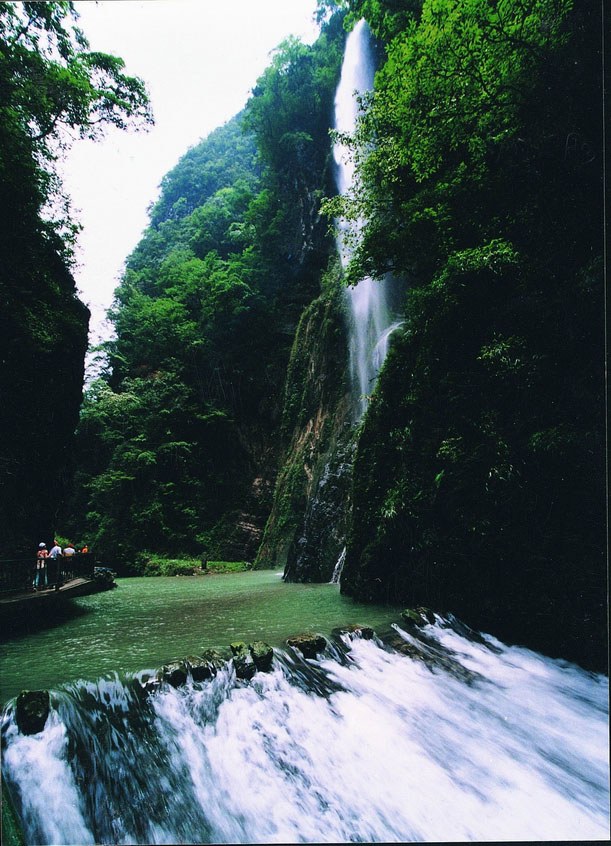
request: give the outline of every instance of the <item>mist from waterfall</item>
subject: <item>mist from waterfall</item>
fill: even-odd
[[[366,409],[368,397],[371,393],[387,352],[390,335],[399,324],[393,322],[388,303],[389,279],[375,281],[368,276],[346,290],[349,317],[350,368],[357,420],[361,418]],[[347,38],[340,80],[336,93],[334,130],[344,134],[353,134],[359,112],[359,95],[372,89],[375,69],[369,27],[362,19],[354,28]],[[347,194],[355,184],[355,165],[348,148],[339,141],[334,144],[334,156],[336,164],[336,184],[339,194]],[[341,219],[337,221],[337,244],[343,268],[347,267],[353,252],[353,244],[364,224],[363,219],[352,224],[352,231],[345,220]]]

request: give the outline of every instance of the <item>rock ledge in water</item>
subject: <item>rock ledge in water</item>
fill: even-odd
[[[249,650],[258,671],[266,672],[271,669],[274,655],[272,647],[268,644],[262,641],[255,641],[249,645]]]
[[[188,666],[185,660],[177,660],[169,663],[163,666],[160,673],[161,679],[169,684],[173,687],[176,688],[185,684],[188,676]]]
[[[225,663],[225,660],[219,651],[212,649],[204,651],[201,656],[188,656],[185,660],[188,665],[191,675],[194,681],[203,681],[208,680],[215,676],[218,670],[222,668]]]
[[[233,656],[233,663],[236,673],[237,678],[245,680],[252,679],[256,672],[256,666],[252,656],[246,643],[242,641],[235,641],[230,644],[230,648]]]
[[[413,609],[411,608],[406,609],[401,612],[401,618],[406,623],[415,625],[419,627],[429,624],[433,624],[435,621],[435,616],[432,610],[423,606],[419,606]]]
[[[24,690],[17,696],[16,707],[16,722],[19,729],[22,734],[29,735],[35,734],[43,730],[50,711],[50,696],[48,690],[44,690],[32,691]]]
[[[156,672],[154,676],[143,683],[143,687],[147,694],[156,692],[164,682],[176,688],[185,685],[190,675],[194,682],[204,681],[213,678],[217,672],[225,663],[225,658],[215,649],[204,650],[201,656],[191,656],[169,662]]]
[[[374,637],[374,632],[373,628],[359,624],[349,624],[351,625],[344,626],[334,630],[336,632],[340,635],[349,634],[357,635],[359,637],[366,640],[370,640]]]
[[[324,650],[326,646],[326,639],[320,635],[309,633],[301,633],[301,634],[289,637],[286,641],[288,645],[299,650],[305,658],[316,658],[318,654]]]

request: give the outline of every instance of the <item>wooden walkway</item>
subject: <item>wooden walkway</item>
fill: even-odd
[[[114,581],[78,576],[72,576],[57,591],[52,587],[37,591],[25,590],[4,591],[0,596],[0,640],[19,636],[24,631],[31,631],[54,624],[57,620],[62,618],[65,612],[70,613],[71,600],[111,589],[117,586]],[[72,610],[77,613],[79,609],[75,605]]]
[[[19,604],[27,604],[44,602],[58,597],[69,598],[86,595],[105,588],[96,580],[79,577],[69,580],[56,591],[53,587],[44,588],[37,591],[32,590],[28,591],[22,590],[0,594],[0,608],[5,608]]]

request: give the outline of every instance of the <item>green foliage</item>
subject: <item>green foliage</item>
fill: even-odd
[[[308,47],[292,36],[283,42],[273,54],[271,64],[258,80],[246,110],[245,125],[257,135],[259,151],[264,162],[273,169],[276,185],[287,179],[300,179],[304,168],[322,173],[328,150],[316,141],[327,135],[331,121],[333,97],[342,53],[343,41],[323,33],[314,45]],[[294,186],[288,183],[289,190],[294,190]]]
[[[75,137],[96,138],[108,124],[120,127],[145,124],[151,120],[143,82],[124,74],[122,59],[89,50],[85,37],[75,25],[76,15],[72,2],[0,3],[0,320],[1,352],[0,471],[2,475],[0,515],[3,536],[12,549],[27,550],[42,536],[49,540],[59,520],[60,506],[70,488],[73,437],[81,399],[89,313],[78,298],[70,269],[78,223],[73,219],[56,170],[56,161]]]
[[[210,573],[215,573],[219,574],[223,573],[242,572],[252,569],[252,564],[244,561],[208,561],[206,564],[206,570]]]
[[[135,570],[137,575],[146,576],[192,576],[201,571],[201,562],[196,559],[178,559],[166,558],[144,552],[138,554]]]
[[[199,558],[171,558],[141,550],[137,555],[133,570],[135,575],[146,576],[191,576],[205,574],[222,574],[248,571],[252,565],[244,561],[209,561]]]
[[[570,0],[539,0],[528,5],[509,0],[492,3],[487,0],[446,0],[424,3],[419,24],[408,27],[390,43],[386,63],[380,74],[380,97],[375,107],[386,111],[386,119],[401,131],[396,148],[399,158],[397,164],[409,167],[417,180],[421,181],[438,172],[449,156],[457,161],[467,161],[471,167],[478,167],[489,146],[516,132],[521,107],[533,86],[533,77],[548,58],[565,40],[562,24],[570,7]]]
[[[365,18],[376,36],[384,40],[388,41],[407,30],[414,19],[419,16],[422,6],[422,0],[353,0],[350,4],[350,12],[347,18],[347,22],[355,22],[361,18]]]
[[[4,3],[0,3],[0,121],[2,136],[2,153],[0,157],[0,177],[1,181],[14,179],[12,167],[27,168],[31,173],[26,196],[37,212],[47,201],[56,206],[50,226],[64,235],[64,250],[70,246],[74,232],[62,214],[60,199],[64,204],[63,215],[67,213],[67,199],[56,194],[62,189],[53,168],[58,152],[70,145],[75,131],[81,138],[98,138],[108,124],[124,129],[133,122],[150,123],[152,119],[144,85],[141,80],[124,74],[124,62],[119,58],[103,53],[90,51],[87,40],[75,23],[77,16],[72,2],[22,3]]]
[[[160,197],[150,211],[152,229],[158,228],[162,223],[187,217],[223,188],[255,187],[261,172],[257,162],[257,149],[252,134],[242,132],[241,116],[238,115],[214,131],[201,143],[191,148],[180,160],[177,166],[162,178]],[[147,243],[145,239],[137,248],[131,259],[131,263]]]
[[[205,555],[217,558],[254,558],[257,532],[267,516],[276,457],[282,388],[294,329],[303,306],[319,291],[318,272],[333,245],[317,215],[331,149],[328,129],[332,97],[341,58],[343,34],[336,17],[325,24],[320,38],[311,48],[293,40],[282,46],[257,84],[246,110],[186,153],[162,182],[160,198],[150,211],[151,224],[129,259],[111,313],[117,336],[104,346],[109,368],[101,384],[91,386],[84,404],[79,431],[79,484],[72,506],[76,522],[84,522],[96,548],[110,559],[132,568],[140,549],[166,555]]]
[[[351,2],[352,11],[368,13],[378,34],[386,39],[386,60],[376,77],[376,89],[354,141],[362,181],[359,192],[333,209],[368,221],[348,278],[392,272],[410,279],[403,332],[391,350],[360,435],[355,470],[353,523],[341,587],[359,597],[447,607],[477,625],[601,667],[605,648],[604,523],[601,223],[600,69],[598,12],[560,0],[500,0],[425,0],[420,14],[396,26],[407,3]]]

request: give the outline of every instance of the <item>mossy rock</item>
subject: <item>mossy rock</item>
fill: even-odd
[[[430,624],[434,624],[436,620],[434,612],[430,608],[422,606],[418,606],[416,609],[426,620]]]
[[[286,642],[290,646],[299,650],[305,658],[314,658],[326,648],[327,643],[324,637],[320,635],[311,633],[303,633],[289,637]]]
[[[41,690],[33,691],[23,690],[17,697],[15,714],[17,726],[22,734],[29,735],[35,734],[43,730],[50,712],[50,696],[48,690]]]
[[[177,661],[173,661],[162,667],[161,672],[161,679],[175,688],[182,686],[186,683],[189,672],[189,666],[185,660],[179,660]]]
[[[252,679],[256,672],[257,668],[254,660],[246,643],[242,641],[231,642],[230,647],[233,657],[232,659],[237,678],[243,680],[248,680]]]
[[[404,640],[400,635],[395,633],[389,635],[384,638],[384,641],[392,650],[410,658],[426,663],[424,654],[415,645]]]
[[[249,644],[249,650],[258,671],[267,672],[271,669],[274,655],[272,647],[268,644],[262,641],[256,641]]]
[[[429,609],[422,606],[404,609],[401,613],[401,618],[406,623],[421,627],[435,622],[435,614]]]
[[[352,624],[333,630],[340,635],[345,634],[356,635],[356,636],[366,640],[371,640],[375,635],[373,628],[359,624]]]
[[[210,679],[216,675],[217,671],[224,663],[222,656],[211,649],[209,652],[214,654],[205,654],[201,656],[188,656],[185,660],[191,675],[193,681],[205,681]]]
[[[214,677],[219,669],[225,664],[226,660],[221,653],[213,649],[203,651],[202,655],[196,656],[192,655],[182,659],[178,659],[167,663],[151,678],[144,683],[143,687],[147,694],[155,693],[164,682],[176,688],[186,684],[189,676],[196,682],[209,680]]]

